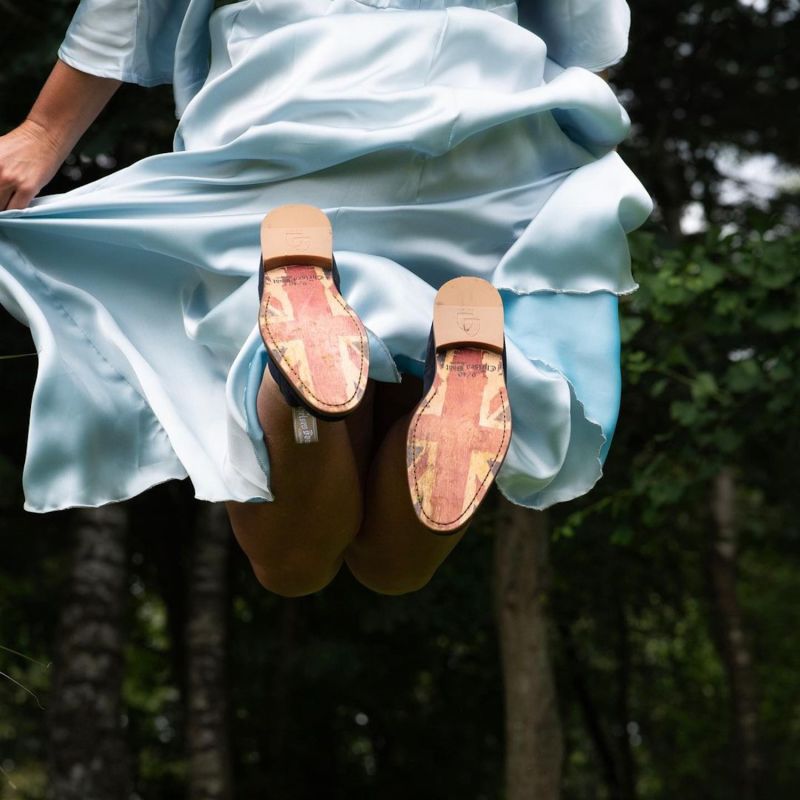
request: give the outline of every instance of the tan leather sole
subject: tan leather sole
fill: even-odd
[[[511,417],[503,365],[503,310],[500,295],[488,282],[473,278],[458,278],[443,285],[436,297],[433,326],[437,352],[434,381],[411,418],[407,440],[407,471],[412,503],[421,522],[436,533],[449,534],[457,531],[470,521],[494,480],[507,453],[511,437]]]
[[[366,329],[335,286],[332,276],[332,230],[329,220],[321,210],[309,205],[284,205],[267,214],[261,225],[261,245],[264,280],[259,317],[260,332],[271,359],[304,403],[314,412],[324,417],[346,415],[357,407],[365,394],[369,365],[369,349]]]

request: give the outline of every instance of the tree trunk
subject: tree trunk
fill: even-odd
[[[709,568],[718,633],[717,641],[728,678],[732,716],[734,751],[734,772],[736,776],[737,793],[740,800],[755,800],[759,795],[759,779],[762,769],[762,758],[758,727],[758,709],[756,681],[750,647],[736,590],[736,571],[738,540],[738,526],[736,512],[736,485],[733,471],[726,467],[715,476],[712,492],[711,507],[716,525],[711,547]]]
[[[124,668],[124,615],[127,593],[127,510],[121,505],[115,504],[95,509],[82,509],[74,512],[75,549],[66,601],[62,610],[56,652],[56,667],[48,715],[50,796],[56,800],[127,800],[131,790],[130,763],[123,729],[121,691]]]
[[[231,535],[224,505],[204,503],[198,511],[192,561],[189,576],[189,618],[187,629],[188,696],[187,701],[187,742],[190,771],[189,782],[189,800],[231,800],[233,793],[228,724],[228,700],[226,680],[226,664],[228,633],[228,565]]]
[[[547,516],[541,512],[531,512],[501,499],[502,511],[496,528],[494,569],[495,609],[498,626],[504,679],[506,730],[506,800],[558,800],[560,790],[563,741],[550,653],[546,596],[549,578]]]

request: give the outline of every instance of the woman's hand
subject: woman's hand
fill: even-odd
[[[16,128],[0,137],[0,210],[15,209],[24,209],[39,192],[54,176],[66,157],[58,145],[41,125],[31,120],[27,120]]]
[[[23,209],[53,177],[69,153],[121,84],[119,80],[92,75],[73,68],[58,59],[25,121],[15,129],[0,138],[0,211],[10,209]]]

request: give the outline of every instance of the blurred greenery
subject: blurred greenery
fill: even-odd
[[[727,174],[722,158],[772,157],[783,171],[798,166],[799,8],[794,0],[640,2],[634,4],[631,52],[609,76],[634,120],[632,137],[620,151],[658,201],[653,221],[630,239],[639,292],[621,300],[624,393],[620,420],[602,481],[587,497],[551,510],[553,585],[546,602],[553,624],[553,652],[566,747],[563,797],[576,800],[611,798],[725,800],[737,796],[730,679],[723,660],[709,568],[714,526],[710,486],[722,469],[733,469],[737,484],[737,589],[753,657],[763,769],[759,797],[789,800],[800,794],[800,644],[800,515],[797,408],[800,402],[800,234],[795,177],[766,194]],[[366,592],[343,572],[322,594],[290,601],[263,592],[238,549],[231,565],[229,673],[232,743],[238,797],[315,798],[502,798],[503,777],[502,679],[491,606],[493,501],[426,590],[394,599]],[[56,634],[70,554],[70,512],[38,516],[22,512],[21,470],[36,358],[0,360],[5,412],[0,423],[0,643],[27,656],[1,651],[0,701],[0,800],[44,798],[48,718],[30,692],[47,708]],[[189,485],[160,486],[131,502],[130,572],[124,705],[138,797],[165,800],[185,796],[185,682],[181,635],[183,568],[191,546],[194,506]],[[174,121],[170,89],[124,86],[45,192],[61,192],[170,147]],[[0,73],[0,131],[21,121],[47,74],[76,2],[50,0],[25,5],[2,2],[4,66]],[[0,321],[1,354],[29,353],[33,349],[26,329],[4,316]],[[682,221],[692,204],[700,204],[704,222],[695,233],[681,233]]]

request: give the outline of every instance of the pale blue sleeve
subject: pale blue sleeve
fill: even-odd
[[[597,72],[617,62],[624,56],[627,49],[630,23],[630,11],[626,0],[537,0],[520,6],[520,21],[545,41],[548,51],[548,57],[564,67],[579,66]]]
[[[58,57],[70,66],[90,74],[148,86],[173,82],[176,43],[190,0],[81,0],[58,51]]]

